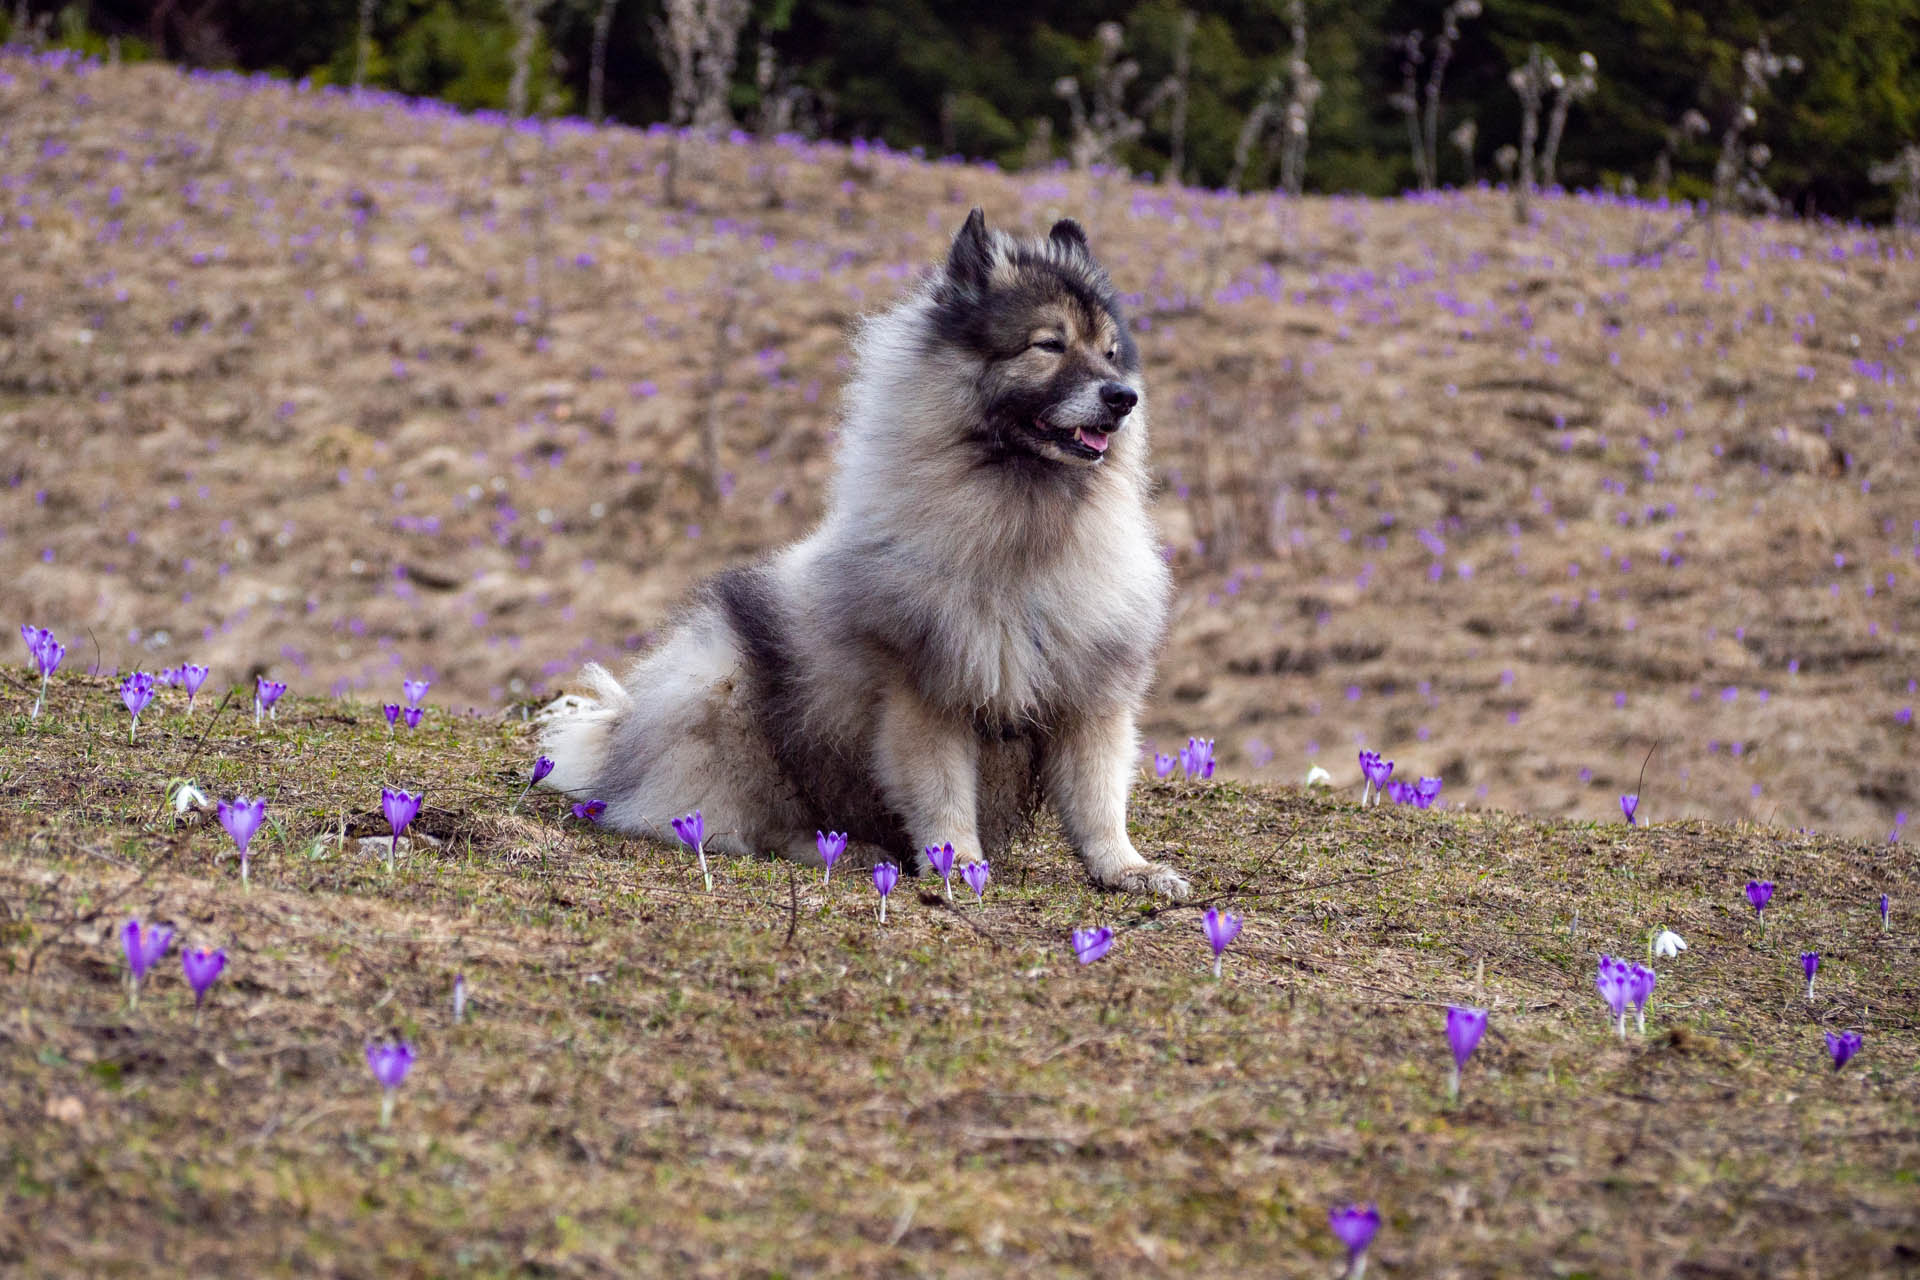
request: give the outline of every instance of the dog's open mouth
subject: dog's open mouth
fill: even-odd
[[[1053,443],[1065,453],[1090,461],[1101,461],[1109,448],[1112,433],[1086,428],[1056,428],[1043,419],[1036,419],[1034,425],[1036,432]]]

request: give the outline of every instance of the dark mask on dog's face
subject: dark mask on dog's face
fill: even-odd
[[[1105,461],[1116,434],[1124,430],[1139,401],[1139,358],[1106,274],[1092,258],[1083,230],[1072,220],[1057,222],[1041,245],[1022,244],[989,232],[981,212],[975,209],[956,237],[936,293],[936,329],[940,342],[979,361],[983,421],[980,433],[991,455],[1036,457],[1067,466],[1094,467]]]

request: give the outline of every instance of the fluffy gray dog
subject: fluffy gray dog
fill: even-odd
[[[847,831],[859,862],[890,860],[919,872],[925,847],[952,842],[959,863],[1003,851],[1043,802],[1052,805],[1093,882],[1109,888],[1186,897],[1187,879],[1137,853],[1126,830],[1126,806],[1137,755],[1136,720],[1166,628],[1170,582],[1148,509],[1147,420],[1139,357],[1108,279],[1075,221],[1059,221],[1044,240],[1021,241],[990,228],[976,208],[954,240],[947,260],[911,296],[861,327],[827,514],[812,534],[758,564],[727,571],[704,585],[658,645],[619,681],[595,664],[581,673],[591,696],[565,698],[548,709],[542,748],[556,763],[547,786],[606,803],[606,826],[671,840],[671,818],[700,808],[715,851],[774,852],[817,866],[816,831]]]

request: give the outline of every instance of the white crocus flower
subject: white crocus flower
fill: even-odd
[[[206,795],[190,780],[176,779],[169,785],[168,794],[170,804],[176,816],[183,816],[192,811],[210,808],[211,804]]]
[[[1318,765],[1312,765],[1306,775],[1304,785],[1309,788],[1328,785],[1332,782],[1331,774],[1324,768]]]
[[[1668,930],[1660,930],[1653,939],[1650,950],[1653,957],[1675,957],[1679,952],[1687,949],[1687,944],[1678,934]]]

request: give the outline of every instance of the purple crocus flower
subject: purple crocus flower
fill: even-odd
[[[1111,929],[1104,925],[1092,928],[1074,930],[1072,934],[1072,945],[1078,962],[1084,966],[1093,963],[1106,955],[1111,947],[1114,935]]]
[[[50,630],[23,625],[22,632],[29,650],[29,665],[40,674],[41,684],[30,718],[36,720],[43,706],[45,694],[51,674],[58,668],[66,652],[66,647],[58,642]]]
[[[195,996],[197,1010],[203,1004],[205,996],[226,966],[227,956],[222,948],[210,952],[203,949],[191,950],[182,950],[181,958],[184,974]]]
[[[400,704],[392,703],[383,704],[382,710],[389,727],[390,738],[393,735],[402,711]]]
[[[1241,931],[1243,921],[1241,917],[1228,913],[1222,913],[1210,906],[1203,919],[1203,929],[1214,956],[1214,971],[1216,979],[1222,978],[1222,957],[1224,952]]]
[[[598,823],[607,806],[603,800],[592,799],[585,802],[575,802],[571,807],[572,813],[577,820],[591,824]]]
[[[130,918],[121,929],[123,947],[129,966],[131,982],[130,1002],[137,1006],[139,987],[146,974],[163,958],[171,943],[173,931],[170,927],[156,924],[143,930],[137,918]]]
[[[1628,963],[1603,953],[1600,957],[1596,985],[1617,1024],[1620,1037],[1625,1038],[1625,1010],[1630,998],[1631,982]]]
[[[1814,980],[1820,965],[1820,955],[1816,952],[1802,952],[1800,959],[1807,983],[1807,999],[1810,1003],[1814,997]]]
[[[831,867],[845,851],[848,838],[845,832],[823,832],[816,830],[816,847],[824,867],[823,885],[830,883]]]
[[[1329,1225],[1332,1232],[1348,1250],[1348,1268],[1346,1273],[1350,1280],[1358,1280],[1364,1273],[1366,1252],[1378,1231],[1381,1219],[1376,1204],[1353,1204],[1333,1208],[1329,1213]]]
[[[382,809],[392,831],[387,869],[392,872],[397,854],[397,840],[419,813],[425,793],[415,793],[383,787],[382,796]]]
[[[696,852],[699,865],[707,891],[712,892],[712,879],[704,853],[704,819],[701,811],[697,810],[692,813],[672,820],[672,827],[680,839]]]
[[[938,846],[927,846],[924,850],[925,855],[933,870],[942,878],[944,895],[947,901],[952,902],[951,874],[956,854],[950,841]]]
[[[1384,760],[1379,752],[1365,751],[1361,753],[1361,766],[1368,782],[1374,790],[1373,800],[1375,805],[1380,804],[1380,798],[1390,779],[1394,769],[1394,762]],[[1367,794],[1363,787],[1363,805]]]
[[[162,958],[170,946],[173,931],[169,926],[155,924],[143,930],[137,918],[128,919],[122,930],[123,946],[136,984]]]
[[[969,862],[962,867],[962,876],[967,885],[975,892],[977,901],[983,900],[984,890],[990,878],[990,864],[984,860]]]
[[[185,663],[179,669],[180,686],[185,689],[188,698],[187,711],[191,714],[197,694],[210,674],[210,668],[205,664]]]
[[[1641,1034],[1645,1034],[1645,1013],[1648,1002],[1657,982],[1656,971],[1634,962],[1626,972],[1626,993],[1635,1010],[1636,1028]]]
[[[1165,779],[1171,775],[1178,762],[1175,756],[1164,753],[1156,753],[1154,760],[1155,775],[1157,779]]]
[[[1836,1035],[1832,1032],[1825,1032],[1826,1043],[1833,1062],[1835,1072],[1839,1071],[1862,1048],[1862,1037],[1860,1033],[1851,1031],[1844,1031]]]
[[[1457,1101],[1460,1088],[1460,1073],[1480,1042],[1487,1025],[1488,1011],[1482,1008],[1448,1005],[1446,1015],[1446,1032],[1454,1063],[1449,1079],[1449,1099]]]
[[[366,1047],[366,1057],[370,1069],[383,1089],[392,1090],[400,1088],[417,1056],[410,1043],[403,1040],[395,1040],[390,1042],[369,1042]]]
[[[28,664],[30,668],[36,668],[40,646],[53,637],[51,630],[28,624],[22,624],[20,630],[28,655]]]
[[[1763,929],[1764,927],[1764,911],[1768,905],[1775,890],[1775,883],[1768,881],[1749,881],[1744,888],[1747,899],[1753,907]]]
[[[408,706],[403,709],[401,714],[404,721],[409,729],[417,729],[424,715],[424,708],[419,706]]]
[[[510,807],[510,812],[516,811],[534,786],[537,785],[553,771],[556,762],[544,755],[539,755],[534,762],[529,782]],[[389,703],[389,710],[398,710]]]
[[[136,670],[123,681],[119,691],[122,701],[131,714],[130,742],[134,740],[140,715],[151,702],[155,694],[155,682],[152,675]]]
[[[415,707],[419,705],[431,686],[431,682],[424,680],[408,680],[403,682],[403,695],[408,706]]]
[[[1634,793],[1627,793],[1620,796],[1620,804],[1628,825],[1636,825],[1636,814],[1639,802],[1639,796]]]
[[[704,834],[704,820],[702,811],[696,811],[683,817],[673,819],[671,824],[677,836],[690,847],[697,847],[702,843]]]
[[[55,635],[50,629],[36,627],[29,624],[22,624],[21,632],[28,654],[28,665],[30,670],[38,670],[40,665],[40,656],[46,645],[55,640]]]
[[[1883,933],[1890,933],[1890,912],[1891,904],[1889,895],[1883,893],[1879,898],[1878,907],[1883,927]]]
[[[231,801],[221,801],[217,807],[218,820],[235,842],[241,862],[243,885],[248,884],[249,843],[264,821],[266,807],[264,799],[247,800],[244,796],[237,796]]]
[[[165,668],[154,674],[158,686],[170,688],[178,683],[179,675],[177,668]]]
[[[366,1059],[370,1069],[383,1091],[382,1100],[381,1123],[383,1127],[389,1125],[396,1092],[407,1076],[416,1058],[415,1050],[409,1042],[397,1039],[390,1042],[369,1042],[366,1046]]]
[[[1395,806],[1403,806],[1415,803],[1418,795],[1415,786],[1400,780],[1390,780],[1385,785],[1385,793]]]
[[[1188,779],[1212,777],[1214,769],[1214,740],[1190,737],[1186,746],[1179,752],[1179,761]]]
[[[256,728],[259,725],[262,713],[272,713],[277,720],[277,714],[273,709],[278,700],[287,691],[287,685],[283,682],[272,681],[263,676],[257,676],[256,681]]]
[[[1438,777],[1421,777],[1413,787],[1413,802],[1416,808],[1423,810],[1431,808],[1443,788],[1443,780]]]
[[[885,923],[887,914],[887,903],[890,894],[900,878],[900,869],[892,862],[879,862],[873,868],[873,883],[880,897],[879,918],[881,923]]]

